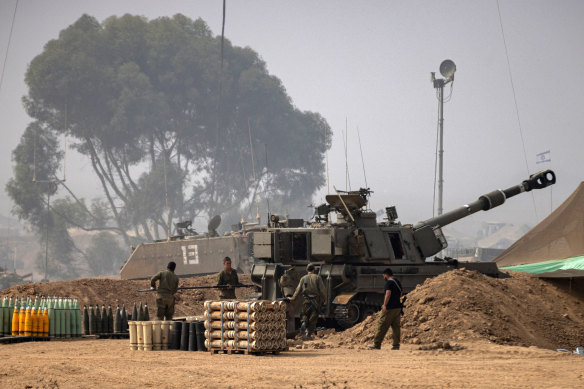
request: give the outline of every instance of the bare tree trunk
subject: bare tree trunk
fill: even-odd
[[[88,144],[91,155],[91,159],[93,168],[101,182],[103,188],[109,203],[113,214],[117,224],[120,229],[123,238],[125,243],[130,247],[130,241],[128,236],[123,228],[123,224],[114,202],[109,192],[105,179],[101,173],[96,161],[98,157],[95,150],[93,145],[90,139],[86,138],[86,143]]]

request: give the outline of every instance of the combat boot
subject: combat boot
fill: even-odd
[[[304,322],[302,322],[300,329],[300,335],[303,337],[305,337],[307,333],[306,323]]]

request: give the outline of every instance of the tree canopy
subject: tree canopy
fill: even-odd
[[[171,18],[166,17],[150,20],[137,16],[110,17],[100,24],[95,18],[84,15],[46,44],[43,51],[30,63],[25,80],[29,89],[23,101],[37,133],[41,128],[49,146],[56,136],[66,136],[73,140],[75,149],[88,158],[104,192],[91,209],[81,199],[69,202],[78,211],[66,216],[70,225],[115,229],[129,244],[132,236],[142,239],[159,238],[159,234],[172,228],[171,221],[208,217],[219,214],[232,223],[241,215],[252,216],[251,207],[261,196],[293,213],[308,203],[315,190],[324,184],[324,153],[330,146],[330,129],[325,119],[317,113],[302,111],[295,107],[280,80],[268,73],[265,62],[250,47],[236,47],[226,40],[221,61],[221,37],[215,36],[202,19],[192,20],[179,14]],[[15,176],[6,188],[16,204],[15,211],[19,217],[37,225],[41,224],[42,197],[48,190],[57,191],[58,186],[43,189],[24,182],[30,179],[30,160],[19,157],[20,150],[31,140],[31,128],[14,152]],[[58,150],[48,150],[46,169],[53,170],[61,157]],[[266,167],[266,152],[272,157]],[[256,162],[252,172],[252,157]]]

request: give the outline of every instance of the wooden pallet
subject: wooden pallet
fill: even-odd
[[[266,354],[279,355],[282,350],[271,350],[253,351],[245,349],[226,349],[214,348],[208,350],[209,353],[214,354],[226,354],[230,355],[234,354],[253,355],[264,355]]]
[[[104,333],[100,334],[95,334],[98,340],[99,339],[129,339],[129,333]]]
[[[6,336],[8,337],[4,337],[0,338],[0,344],[18,343],[27,342],[49,341],[50,341],[50,337],[27,336],[26,336]]]

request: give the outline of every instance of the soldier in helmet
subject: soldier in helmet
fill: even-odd
[[[315,331],[321,305],[326,305],[326,293],[324,284],[321,277],[315,274],[315,267],[313,264],[309,264],[306,269],[307,274],[301,278],[294,294],[290,300],[292,301],[296,299],[298,295],[302,293],[304,300],[303,300],[302,323],[301,332],[307,339],[311,339],[311,335]]]
[[[237,273],[232,267],[232,262],[229,256],[223,259],[224,269],[219,273],[217,281],[217,286],[223,287],[220,291],[220,300],[231,299],[236,299],[235,291],[235,287],[239,284]]]
[[[156,305],[157,303],[157,320],[172,320],[175,307],[175,295],[177,291],[179,281],[174,272],[177,263],[170,261],[167,266],[167,269],[159,272],[151,278],[151,288],[157,290]],[[158,289],[156,289],[156,281],[159,281]]]

